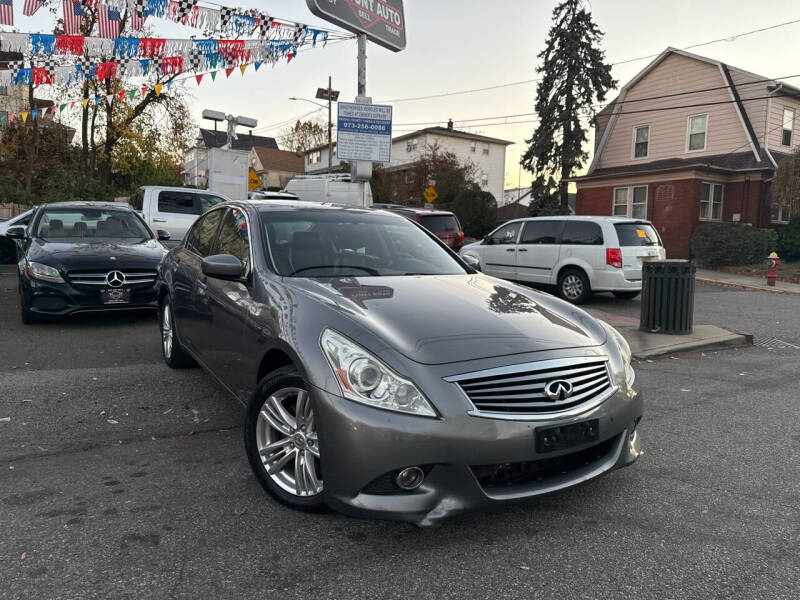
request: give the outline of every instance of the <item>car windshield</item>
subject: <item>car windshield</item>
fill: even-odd
[[[661,242],[657,232],[652,225],[645,223],[623,223],[614,225],[619,239],[620,247],[651,246],[660,246]]]
[[[420,222],[425,228],[434,233],[453,232],[459,232],[459,225],[455,215],[424,215],[420,217]]]
[[[110,209],[90,208],[54,208],[46,208],[39,219],[35,236],[50,241],[71,241],[78,242],[124,240],[128,241],[149,239],[151,234],[133,212]]]
[[[400,217],[366,213],[323,209],[295,211],[265,211],[261,213],[270,257],[278,273],[283,276],[310,277],[440,275],[467,273],[457,260],[417,226]]]

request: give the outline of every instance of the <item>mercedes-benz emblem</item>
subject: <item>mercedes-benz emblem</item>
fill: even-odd
[[[545,395],[551,400],[556,401],[564,400],[570,397],[573,391],[573,386],[569,381],[563,380],[553,380],[546,385],[544,391]]]
[[[124,274],[119,271],[110,271],[106,276],[106,282],[109,286],[114,287],[121,287],[124,282]]]

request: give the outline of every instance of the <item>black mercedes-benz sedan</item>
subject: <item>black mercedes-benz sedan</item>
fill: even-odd
[[[166,252],[159,240],[169,239],[169,232],[159,230],[156,236],[131,208],[112,203],[77,202],[41,205],[33,216],[27,228],[11,227],[5,235],[21,241],[21,259],[18,264],[21,319],[28,324],[44,319],[64,316],[80,312],[152,308],[158,308],[155,286],[158,266]]]

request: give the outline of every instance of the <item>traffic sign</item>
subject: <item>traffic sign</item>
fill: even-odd
[[[261,179],[255,171],[255,170],[250,167],[248,177],[248,190],[252,191],[262,187],[263,183]]]
[[[432,203],[438,198],[438,194],[433,186],[428,186],[423,193],[423,195],[427,203]]]
[[[341,27],[354,33],[364,33],[371,40],[395,52],[405,49],[406,44],[405,18],[404,13],[403,0],[307,0],[307,4],[312,13]]]
[[[338,107],[337,134],[337,159],[348,161],[361,161],[389,163],[391,158],[392,106],[339,102]]]

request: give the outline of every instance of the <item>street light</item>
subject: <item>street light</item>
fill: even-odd
[[[339,91],[332,89],[332,79],[329,75],[329,79],[327,88],[318,88],[315,97],[318,99],[327,100],[328,116],[328,168],[327,172],[331,174],[332,168],[332,102],[338,101]],[[290,97],[290,100],[300,100],[305,101],[325,109],[325,105],[313,101],[305,98]]]

